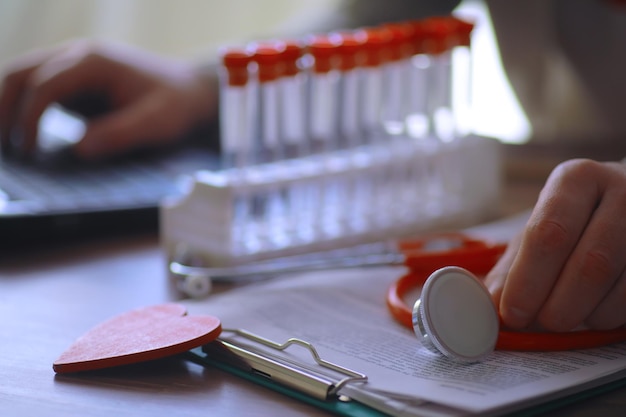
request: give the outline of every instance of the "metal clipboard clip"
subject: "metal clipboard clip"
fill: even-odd
[[[203,346],[202,351],[217,361],[222,361],[243,370],[266,378],[317,399],[325,401],[337,397],[340,390],[347,384],[355,382],[368,382],[366,375],[325,360],[321,358],[316,349],[311,343],[297,338],[291,338],[283,343],[278,343],[262,337],[242,329],[222,329],[222,333],[232,333],[249,341],[254,342],[278,351],[283,351],[293,345],[298,345],[307,349],[318,366],[333,372],[322,372],[311,369],[312,367],[288,358],[279,357],[222,339]],[[342,377],[336,378],[329,373],[336,373]]]

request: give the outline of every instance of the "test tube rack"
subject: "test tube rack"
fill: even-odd
[[[436,229],[462,226],[489,218],[498,206],[501,185],[499,141],[473,135],[449,142],[435,141],[391,141],[384,145],[375,145],[229,170],[197,172],[191,181],[188,191],[181,197],[164,201],[161,207],[161,240],[170,260],[184,261],[189,259],[216,267],[241,265],[252,262],[333,249],[422,233]]]

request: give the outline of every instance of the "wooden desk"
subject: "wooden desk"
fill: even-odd
[[[282,415],[302,416],[323,415],[319,410],[214,369],[208,369],[176,359],[172,359],[81,375],[55,376],[51,367],[54,360],[79,336],[96,324],[122,312],[139,307],[172,300],[166,278],[164,263],[155,235],[88,244],[80,248],[58,248],[42,254],[30,254],[0,265],[0,416],[117,416],[196,415],[200,416],[233,415],[241,416]],[[621,389],[571,406],[549,414],[559,416],[622,416],[626,407],[626,389]],[[506,212],[510,213],[534,200],[538,188],[536,184],[519,184],[519,188],[509,187],[504,199]]]
[[[54,360],[80,335],[100,322],[127,310],[171,300],[162,257],[156,237],[143,237],[119,241],[101,242],[81,248],[57,250],[11,262],[0,267],[1,354],[0,359],[0,416],[84,416],[227,415],[250,416],[283,414],[307,416],[316,414],[318,410],[257,386],[215,369],[207,369],[178,359],[162,360],[134,366],[82,375],[55,376],[51,367]]]

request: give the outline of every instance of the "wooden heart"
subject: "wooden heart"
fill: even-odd
[[[53,370],[58,373],[80,372],[130,364],[164,357],[181,353],[215,340],[221,332],[221,324],[218,318],[210,316],[188,316],[185,307],[179,304],[162,304],[131,311],[113,318],[97,326],[75,341],[53,364]]]

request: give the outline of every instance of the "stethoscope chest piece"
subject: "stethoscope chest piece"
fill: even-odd
[[[470,272],[462,268],[452,266],[439,269],[430,275],[422,289],[421,295],[414,305],[412,319],[414,331],[423,345],[431,351],[440,353],[456,361],[469,363],[479,361],[494,351],[499,331],[499,321],[498,314],[489,292],[482,282]]]

